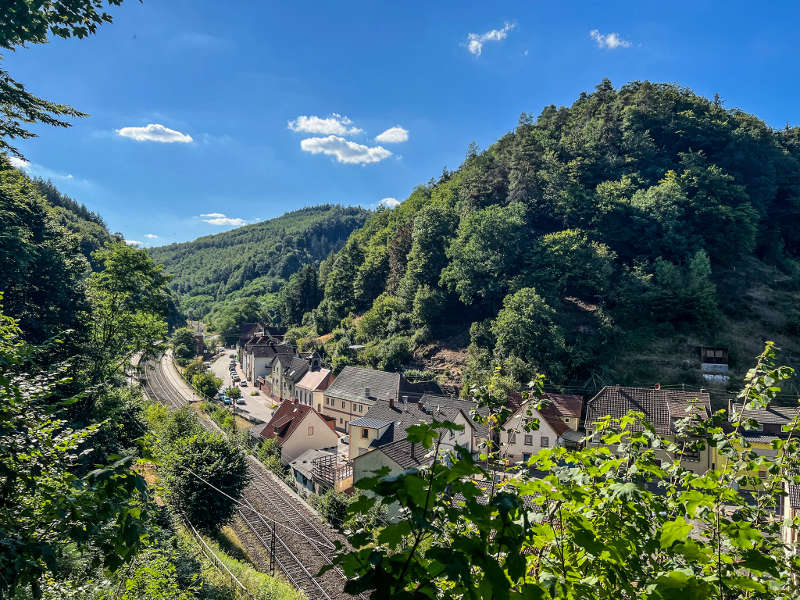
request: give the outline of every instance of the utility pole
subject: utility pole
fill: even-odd
[[[276,533],[275,532],[276,528],[275,526],[275,522],[273,522],[272,527],[272,531],[270,547],[270,572],[271,576],[274,576],[274,566],[275,544],[275,537]]]

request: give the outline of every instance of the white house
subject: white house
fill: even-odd
[[[260,435],[261,439],[275,439],[280,447],[281,451],[281,460],[283,464],[288,464],[308,450],[321,450],[325,449],[336,452],[338,441],[338,436],[333,428],[332,420],[324,417],[308,406],[286,401],[275,412],[272,418],[262,429]]]

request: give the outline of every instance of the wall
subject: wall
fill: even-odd
[[[525,406],[512,416],[501,429],[500,436],[500,453],[513,462],[523,461],[525,454],[533,455],[543,448],[551,448],[559,445],[558,437],[555,432],[536,410],[532,408],[530,416],[527,415],[527,410]],[[524,430],[526,420],[534,418],[539,418],[539,429],[528,432]],[[510,430],[515,430],[515,442],[509,443],[509,434]],[[531,445],[525,444],[526,436],[530,436]],[[542,438],[547,438],[547,447],[542,444]]]
[[[281,461],[286,465],[308,449],[323,449],[337,446],[339,438],[336,434],[319,415],[310,411],[288,439],[281,445]],[[313,427],[313,433],[309,436],[308,427]]]

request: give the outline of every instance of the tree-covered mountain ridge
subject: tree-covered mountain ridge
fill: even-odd
[[[200,319],[238,300],[256,299],[260,302],[278,290],[287,279],[303,265],[317,263],[336,250],[340,249],[352,231],[361,226],[369,213],[362,208],[323,205],[296,210],[277,218],[202,237],[190,242],[178,243],[148,249],[153,260],[164,265],[166,273],[171,275],[170,287],[176,294],[180,308],[189,318]]]
[[[773,129],[756,117],[673,84],[633,82],[616,89],[606,80],[568,107],[547,106],[537,118],[523,113],[516,128],[482,152],[472,145],[462,166],[416,189],[397,209],[376,212],[316,274],[322,300],[293,335],[324,346],[335,367],[356,362],[391,369],[437,367],[439,377],[462,387],[482,380],[499,365],[513,386],[540,372],[555,384],[574,386],[580,382],[700,382],[698,345],[727,347],[734,374],[757,354],[763,338],[773,339],[797,357],[800,320],[796,299],[800,283],[800,128]],[[457,357],[453,365],[442,359],[443,353]]]

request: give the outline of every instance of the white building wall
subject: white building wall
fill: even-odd
[[[321,449],[337,447],[338,441],[338,436],[319,415],[313,412],[309,412],[291,435],[281,446],[281,462],[287,464],[292,461],[306,451],[312,449]]]
[[[532,455],[544,448],[550,448],[560,445],[557,434],[535,409],[531,409],[531,415],[527,416],[527,410],[524,406],[508,420],[501,429],[500,436],[500,445],[501,455],[505,456],[510,460],[516,462],[523,460],[524,454]],[[525,423],[532,418],[539,418],[539,430],[525,431]],[[513,432],[510,440],[508,435]]]

